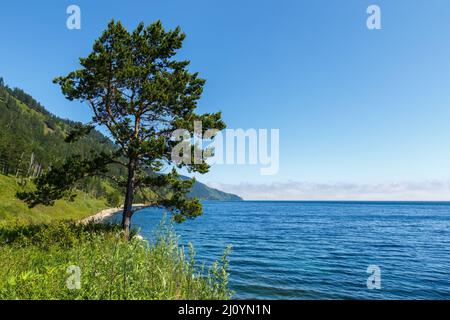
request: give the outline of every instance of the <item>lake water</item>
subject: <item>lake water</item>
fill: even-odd
[[[230,258],[230,285],[237,299],[450,299],[450,203],[370,202],[246,202],[204,202],[204,216],[175,227],[182,244],[193,243],[197,253],[197,261],[204,262],[208,265],[219,258],[228,244],[234,246]],[[154,230],[161,220],[162,211],[155,209],[146,209],[133,216],[134,227],[140,227],[142,236],[151,238]],[[369,265],[379,266],[381,273],[381,289],[367,289],[367,278],[372,275],[366,271]]]

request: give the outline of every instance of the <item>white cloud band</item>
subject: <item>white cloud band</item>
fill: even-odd
[[[450,180],[445,181],[434,181],[408,182],[377,184],[337,183],[313,183],[289,181],[290,182],[262,184],[246,183],[236,184],[208,183],[209,186],[228,192],[237,194],[247,200],[362,200],[370,200],[379,201],[383,200],[392,201],[400,200],[409,201],[450,201]]]

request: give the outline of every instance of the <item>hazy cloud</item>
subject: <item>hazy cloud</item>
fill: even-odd
[[[208,185],[226,192],[237,194],[247,200],[418,200],[443,201],[450,200],[450,180],[445,181],[435,181],[405,182],[381,184],[332,183],[328,184],[288,181],[290,182],[263,184],[244,183],[238,184],[209,183]]]

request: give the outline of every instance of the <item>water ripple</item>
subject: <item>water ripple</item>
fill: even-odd
[[[195,220],[176,226],[182,244],[193,243],[197,252],[197,259],[208,264],[219,258],[228,244],[234,245],[230,258],[230,285],[236,293],[235,298],[278,299],[448,299],[450,292],[450,203],[434,203],[302,202],[204,202],[205,215]],[[135,216],[134,222],[145,236],[150,238],[163,213],[155,209],[146,209]],[[367,290],[368,265],[378,265],[381,270],[381,290]]]

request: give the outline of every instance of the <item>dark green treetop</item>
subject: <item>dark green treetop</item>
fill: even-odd
[[[207,173],[209,168],[205,161],[174,162],[172,154],[179,141],[173,138],[173,132],[178,129],[193,131],[195,121],[202,122],[202,133],[211,129],[221,130],[225,128],[220,113],[196,114],[195,109],[203,91],[205,80],[199,78],[198,73],[191,73],[188,69],[189,61],[179,61],[174,58],[185,37],[178,26],[175,30],[166,31],[159,20],[147,27],[141,22],[134,31],[128,32],[120,22],[111,21],[99,39],[95,41],[92,52],[85,58],[80,59],[81,68],[70,73],[66,76],[56,78],[54,82],[60,85],[63,93],[68,100],[77,100],[88,104],[93,113],[92,121],[87,125],[78,127],[67,136],[66,142],[72,142],[87,134],[96,126],[101,126],[107,129],[110,137],[117,147],[114,153],[94,152],[91,158],[86,159],[76,156],[70,157],[65,164],[53,168],[36,181],[37,188],[34,192],[22,194],[22,198],[32,205],[42,204],[51,205],[57,199],[67,196],[73,196],[73,187],[77,181],[88,176],[98,175],[111,178],[124,188],[125,198],[123,217],[123,227],[128,235],[134,196],[137,191],[147,192],[152,195],[148,200],[151,205],[167,208],[172,212],[175,220],[180,222],[187,218],[194,218],[202,213],[201,203],[196,199],[188,199],[186,195],[193,183],[194,179],[180,180],[176,168],[185,168],[191,172]],[[124,166],[127,171],[127,177],[108,176],[110,166]],[[192,156],[202,147],[191,144]],[[167,168],[173,168],[169,174],[163,174]]]

